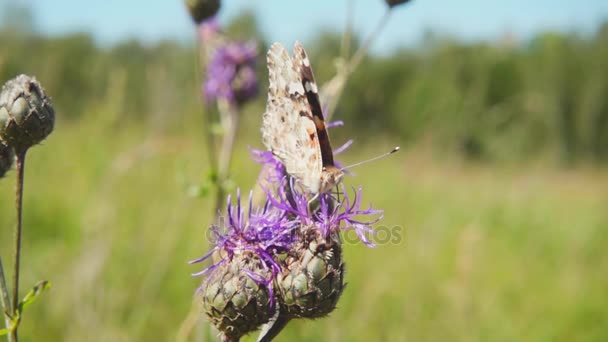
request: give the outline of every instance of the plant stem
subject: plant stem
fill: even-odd
[[[23,198],[24,173],[25,165],[25,161],[27,149],[22,151],[17,152],[17,160],[16,164],[17,168],[16,197],[17,223],[17,228],[15,232],[14,243],[14,257],[13,280],[13,287],[12,310],[13,317],[17,317],[17,311],[19,303],[19,285],[20,263],[21,250],[22,230],[22,220]],[[18,342],[17,331],[17,327],[12,331],[13,341]]]
[[[0,301],[4,314],[6,328],[10,328],[12,325],[12,319],[7,314],[12,312],[11,305],[9,297],[9,292],[6,283],[6,278],[5,278],[3,266],[1,258],[0,259]],[[8,334],[7,337],[8,341],[11,342],[13,341],[12,334]]]
[[[217,177],[217,188],[215,208],[215,214],[220,210],[224,203],[225,195],[225,184],[228,179],[233,153],[237,130],[238,130],[238,114],[231,104],[226,101],[218,101],[218,106],[222,122],[222,126],[224,130],[224,134],[219,156],[217,171],[218,171]]]
[[[213,109],[208,105],[203,105],[203,111],[204,123],[203,134],[205,138],[205,142],[208,158],[208,163],[211,173],[215,179],[214,181],[216,186],[220,188],[218,171],[217,154],[215,148],[215,143],[213,133]],[[202,73],[205,69],[208,63],[208,44],[203,43],[201,36],[197,40],[199,48],[198,49],[198,63],[196,64],[197,74],[202,76]],[[213,215],[217,215],[217,205],[213,207]],[[199,29],[196,34],[200,34]]]
[[[377,23],[376,26],[361,46],[356,52],[353,57],[348,64],[348,69],[347,69],[349,73],[355,70],[362,60],[368,53],[372,43],[376,40],[388,22],[390,18],[392,11],[388,7],[384,14]]]
[[[347,60],[350,54],[350,47],[352,39],[352,26],[354,7],[354,0],[347,0],[346,18],[344,32],[341,43],[341,57],[343,60]]]
[[[259,336],[258,337],[257,342],[269,342],[273,340],[287,325],[291,319],[285,314],[281,312],[280,308],[277,308],[276,312],[273,318],[267,323],[263,326]]]
[[[333,91],[335,92],[330,98],[326,117],[326,121],[329,121],[335,110],[344,89],[346,83],[351,74],[359,65],[368,53],[372,43],[376,40],[386,25],[389,21],[391,13],[392,13],[391,8],[387,8],[384,14],[377,23],[373,30],[354,54],[351,59],[347,61],[345,65],[332,80],[327,83],[333,83]]]

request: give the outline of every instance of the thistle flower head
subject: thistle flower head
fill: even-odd
[[[39,143],[43,140],[50,134],[54,127],[55,115],[51,101],[38,81],[34,78],[22,74],[9,81],[4,85],[0,94],[0,140],[15,150],[15,152],[20,153],[25,151],[32,146]]]
[[[219,47],[215,50],[207,67],[207,77],[203,86],[203,92],[207,102],[216,101],[222,99],[233,105],[241,105],[258,94],[258,82],[255,70],[256,59],[257,55],[257,44],[251,41],[246,43],[231,42]]]
[[[338,196],[329,193],[319,194],[317,210],[311,210],[309,200],[305,195],[295,190],[293,178],[287,186],[278,186],[276,197],[267,191],[268,199],[273,206],[297,218],[301,225],[315,225],[322,235],[327,238],[331,234],[346,230],[353,229],[364,244],[371,247],[375,245],[366,236],[374,233],[372,226],[381,220],[383,211],[374,209],[370,206],[366,209],[361,208],[362,187],[355,191],[352,197],[345,190],[345,186],[341,184],[341,197],[338,201]],[[365,220],[365,216],[373,218]]]
[[[370,247],[375,245],[371,242],[366,236],[374,233],[372,226],[383,218],[383,210],[373,209],[371,205],[366,209],[361,208],[362,186],[357,190],[353,190],[353,198],[351,198],[346,190],[344,185],[341,185],[343,199],[333,208],[331,206],[333,195],[329,194],[321,195],[320,205],[320,209],[316,214],[316,219],[322,232],[327,235],[339,231],[353,229],[361,241],[366,245]],[[372,217],[366,220],[363,217]]]
[[[255,280],[259,279],[273,278],[270,271],[264,267],[263,262],[259,256],[246,250],[241,254],[236,254],[229,260],[218,265],[196,293],[201,297],[203,310],[209,319],[221,333],[224,341],[238,341],[242,336],[255,330],[261,325],[268,322],[274,311],[274,294],[272,284]]]
[[[214,245],[211,251],[202,257],[190,262],[196,263],[206,260],[215,253],[219,255],[221,260],[194,275],[204,275],[213,271],[222,264],[231,260],[234,256],[248,252],[258,256],[264,268],[270,271],[273,276],[279,271],[279,266],[273,256],[288,250],[293,241],[292,233],[296,223],[283,212],[273,207],[268,200],[261,208],[253,208],[252,192],[249,196],[247,215],[241,206],[240,192],[237,191],[236,203],[232,203],[230,195],[228,198],[225,217],[219,221],[219,225],[213,225],[210,229],[213,235]],[[262,279],[251,272],[252,278],[259,283],[270,284],[273,279]]]
[[[202,22],[210,17],[214,16],[218,11],[221,5],[219,0],[186,0],[186,5],[191,16],[194,22],[198,24]]]
[[[409,3],[407,2],[411,2],[411,0],[385,0],[386,4],[391,8],[392,8],[399,5]]]

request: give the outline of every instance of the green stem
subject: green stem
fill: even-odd
[[[216,178],[215,185],[219,187],[218,172],[217,154],[215,148],[215,143],[213,135],[213,114],[212,116],[213,109],[208,105],[203,106],[204,127],[203,131],[205,139],[205,143],[209,160],[208,164],[211,170],[211,174]],[[202,75],[202,73],[206,68],[208,61],[208,49],[207,44],[203,43],[201,39],[197,39],[199,45],[198,54],[198,62],[196,66],[198,75]],[[212,214],[216,215],[217,211],[215,208]]]
[[[19,303],[19,286],[20,264],[21,251],[22,229],[23,190],[24,180],[25,159],[27,150],[24,150],[17,153],[17,171],[16,194],[17,226],[14,239],[14,252],[13,285],[12,311],[13,317],[17,317],[17,310]],[[18,342],[17,327],[11,333],[14,342]]]
[[[12,320],[7,313],[12,313],[11,305],[9,297],[9,292],[6,283],[6,278],[5,278],[3,266],[1,258],[0,259],[0,302],[2,306],[3,311],[5,320],[6,328],[10,329],[12,325]],[[8,334],[7,337],[8,341],[11,342],[13,341],[12,334]]]
[[[231,163],[233,155],[234,145],[238,128],[238,121],[239,117],[235,108],[226,101],[218,101],[218,106],[222,122],[224,134],[219,156],[217,171],[218,171],[217,178],[218,185],[216,194],[215,213],[219,211],[224,204],[226,193],[225,187],[229,177]]]

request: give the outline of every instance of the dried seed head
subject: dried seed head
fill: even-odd
[[[410,2],[412,0],[385,0],[388,6],[392,8],[396,6]]]
[[[199,24],[205,20],[215,15],[218,11],[220,7],[220,0],[186,0],[186,5],[191,16],[195,23]]]
[[[4,85],[0,94],[0,139],[7,145],[11,147],[18,153],[24,152],[30,147],[39,143],[47,137],[52,131],[54,126],[55,114],[50,98],[46,95],[43,88],[35,78],[22,74],[9,81]]]
[[[6,145],[1,141],[0,142],[0,178],[2,178],[10,168],[11,168],[14,161],[14,153],[12,148]]]

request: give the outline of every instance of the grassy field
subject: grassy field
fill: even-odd
[[[603,170],[582,168],[562,170],[544,164],[527,166],[468,164],[456,160],[435,158],[413,147],[397,156],[357,169],[357,175],[346,179],[346,185],[364,185],[364,200],[385,211],[385,218],[380,224],[397,232],[392,242],[369,249],[358,243],[346,246],[348,286],[337,310],[327,319],[291,323],[278,340],[327,341],[474,341],[600,341],[608,338],[608,174]],[[201,179],[206,167],[202,138],[196,129],[200,122],[188,123],[191,128],[179,133],[150,133],[138,127],[100,127],[92,121],[59,125],[47,143],[31,150],[26,168],[23,292],[41,278],[50,280],[54,286],[41,299],[27,310],[20,333],[23,341],[179,341],[179,331],[191,307],[193,293],[200,280],[188,275],[201,269],[186,262],[206,252],[205,230],[211,220],[211,201],[187,195],[188,185]],[[15,171],[0,182],[0,251],[6,268],[12,254],[13,192]],[[241,141],[234,167],[237,182],[246,190],[253,184],[258,168],[247,156],[247,144],[260,145],[258,140]],[[340,159],[348,163],[383,151],[391,145],[379,143],[369,147],[355,146]],[[199,321],[190,340],[208,340],[207,323]]]

